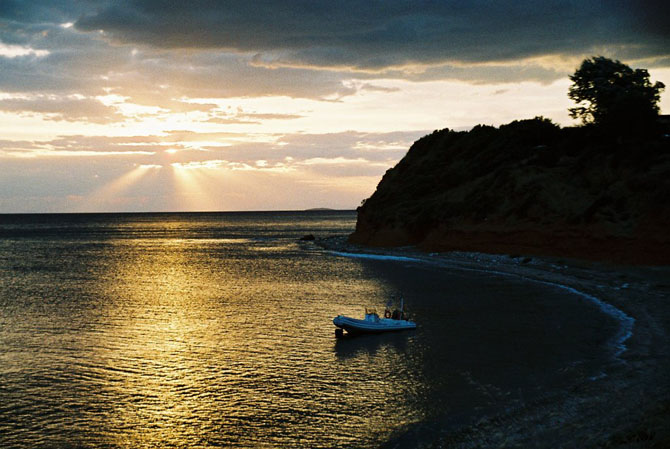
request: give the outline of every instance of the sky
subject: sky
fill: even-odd
[[[188,1],[148,0],[1,0],[0,5],[0,213],[57,212],[296,210],[320,207],[351,210],[372,194],[383,174],[403,157],[414,140],[436,129],[466,130],[478,124],[497,125],[542,115],[564,126],[577,124],[567,115],[569,78],[584,58],[601,55],[650,71],[651,79],[670,86],[670,7],[667,1],[630,0],[496,1],[490,0],[278,1],[198,0]],[[661,113],[670,113],[670,91],[661,95]]]

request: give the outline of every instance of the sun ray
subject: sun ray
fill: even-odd
[[[136,184],[149,173],[161,169],[162,165],[146,164],[136,165],[133,169],[101,187],[93,192],[88,196],[80,207],[80,211],[89,211],[106,210],[109,206],[123,202],[122,195],[130,189],[135,184]]]
[[[207,211],[220,210],[221,206],[217,200],[210,192],[218,191],[218,186],[210,179],[204,175],[204,171],[217,171],[220,166],[216,164],[204,165],[188,163],[173,163],[171,165],[175,188],[175,197],[181,210],[200,211]]]

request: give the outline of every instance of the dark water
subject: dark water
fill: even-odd
[[[462,424],[488,411],[518,405],[541,393],[596,375],[617,324],[584,299],[554,287],[482,273],[450,271],[408,262],[368,260],[338,257],[310,243],[296,241],[302,234],[343,234],[351,232],[356,221],[354,212],[312,212],[308,213],[137,214],[0,216],[0,447],[378,447],[422,423],[425,429]],[[364,306],[382,307],[389,295],[402,291],[420,329],[408,333],[335,340],[331,320],[337,314],[361,316]]]

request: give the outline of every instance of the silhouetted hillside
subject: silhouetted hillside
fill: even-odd
[[[416,141],[402,160],[385,174],[373,195],[359,208],[356,230],[349,240],[355,243],[379,246],[396,246],[414,244],[426,249],[439,251],[450,250],[553,255],[637,263],[670,263],[670,140],[661,136],[635,140],[610,137],[588,127],[561,128],[546,119],[516,121],[498,128],[478,125],[469,132],[437,131]]]

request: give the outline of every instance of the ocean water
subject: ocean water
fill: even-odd
[[[528,401],[592,378],[611,353],[608,343],[618,330],[616,321],[576,294],[552,286],[469,271],[447,270],[414,261],[352,258],[298,240],[303,234],[342,235],[354,230],[355,212],[318,211],[271,213],[0,215],[0,447],[34,448],[199,447],[277,447],[308,448],[412,446],[418,428],[422,438],[471,422],[484,414],[522,406]],[[335,339],[332,318],[339,314],[362,316],[365,306],[383,307],[390,296],[401,294],[419,327],[416,331],[386,335]]]

